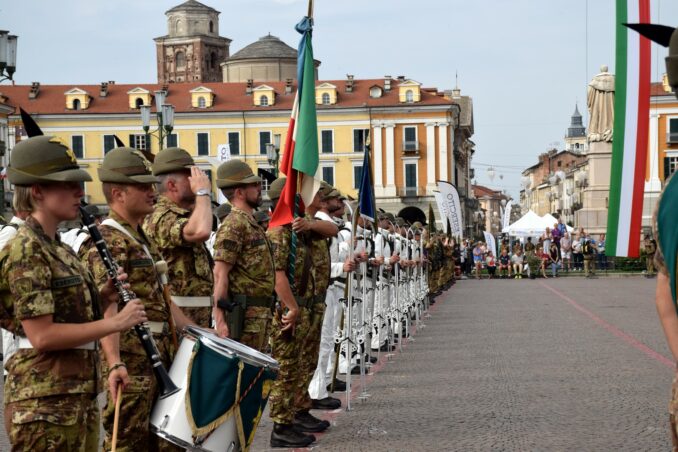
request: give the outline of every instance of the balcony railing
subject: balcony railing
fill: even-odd
[[[413,197],[426,196],[426,187],[399,187],[397,191],[399,197]]]
[[[419,143],[416,141],[404,141],[403,144],[403,152],[406,153],[418,153],[419,151]]]

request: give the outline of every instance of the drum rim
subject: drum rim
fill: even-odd
[[[208,329],[196,326],[190,325],[184,328],[186,333],[196,340],[201,342],[212,350],[228,358],[237,358],[248,364],[275,370],[279,370],[279,363],[272,357],[248,346],[228,338],[220,338],[218,339],[231,341],[235,343],[240,347],[245,347],[247,352],[251,351],[252,355],[248,355],[235,350],[228,349],[218,342],[211,339],[208,335],[217,335]]]

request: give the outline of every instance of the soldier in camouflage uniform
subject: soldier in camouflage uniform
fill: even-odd
[[[0,253],[0,320],[3,327],[14,332],[18,340],[18,350],[6,364],[8,375],[4,387],[5,425],[13,451],[39,451],[50,450],[95,451],[99,443],[99,411],[96,399],[100,386],[100,364],[97,339],[112,333],[130,328],[147,318],[139,299],[132,301],[118,314],[116,308],[117,293],[110,281],[103,283],[99,292],[88,268],[81,263],[69,247],[60,243],[56,230],[59,222],[73,220],[78,217],[78,208],[83,192],[80,183],[92,180],[87,173],[79,168],[73,152],[54,137],[36,136],[17,143],[10,157],[9,179],[15,186],[15,196],[26,201],[18,208],[31,212],[10,243]],[[101,320],[101,309],[106,309],[109,318]]]
[[[210,195],[211,183],[205,173],[198,168],[188,152],[179,148],[167,148],[157,155],[152,166],[154,175],[160,179],[158,186],[159,198],[152,214],[147,216],[143,225],[144,232],[157,246],[162,256],[168,264],[168,279],[173,303],[179,307],[200,326],[207,328],[211,326],[213,282],[211,256],[204,243],[210,237],[213,220]]]
[[[271,339],[272,355],[280,364],[278,376],[272,387],[270,394],[270,416],[274,423],[270,443],[272,447],[306,447],[315,441],[315,437],[302,432],[317,432],[325,430],[330,424],[326,421],[321,421],[306,412],[297,417],[299,410],[297,393],[307,391],[301,360],[301,348],[308,336],[310,325],[310,312],[314,299],[314,272],[312,271],[311,238],[309,233],[312,229],[312,223],[299,216],[290,224],[269,229],[267,235],[272,245],[276,278],[275,286],[277,296],[282,306],[274,317]],[[289,264],[293,231],[297,232],[295,265],[292,285],[289,280]],[[272,183],[268,193],[274,204],[278,200],[286,179],[280,178]]]
[[[214,247],[214,299],[217,304],[214,311],[217,332],[223,337],[230,337],[260,351],[267,351],[271,325],[275,279],[271,248],[264,229],[259,226],[252,215],[253,209],[261,205],[262,201],[261,188],[261,178],[255,175],[247,164],[238,160],[231,160],[220,165],[217,172],[217,184],[232,205],[231,211],[221,224],[217,232]]]
[[[149,320],[148,325],[166,368],[170,367],[175,352],[172,342],[171,315],[177,328],[181,329],[194,323],[174,304],[168,305],[163,297],[155,262],[161,259],[156,246],[146,236],[141,227],[144,217],[152,212],[155,193],[154,185],[159,180],[151,174],[150,164],[137,149],[119,147],[107,153],[98,172],[110,211],[109,216],[99,228],[114,260],[129,276],[128,280],[132,291],[140,298],[145,307]],[[115,397],[119,385],[123,385],[118,438],[118,451],[177,450],[174,446],[150,432],[149,427],[151,409],[157,394],[158,387],[149,361],[140,341],[133,330],[127,330],[119,334],[114,334],[102,339],[102,351],[109,368],[103,375],[108,379],[109,391],[107,402],[103,412],[103,425],[106,432],[105,449],[110,449],[114,417]],[[93,270],[96,281],[101,285],[106,281],[106,269],[91,239],[80,248],[81,259]]]
[[[330,185],[323,182],[311,205],[307,206],[306,217],[314,226],[315,231],[323,231],[311,233],[311,246],[312,266],[314,285],[314,294],[313,303],[310,310],[310,322],[309,333],[301,349],[302,383],[303,391],[298,392],[295,406],[300,407],[296,417],[305,417],[311,408],[320,409],[335,409],[341,406],[340,400],[328,397],[323,400],[312,400],[308,390],[318,363],[322,326],[326,306],[325,301],[330,280],[330,272],[331,260],[328,240],[337,235],[340,230],[330,217],[323,217],[318,215],[322,203],[328,204],[332,199],[336,199],[341,195]]]
[[[675,301],[671,285],[671,279],[678,277],[678,275],[671,275],[664,255],[675,256],[675,249],[672,253],[662,247],[671,242],[675,243],[676,231],[675,211],[676,205],[672,206],[673,214],[672,228],[666,228],[659,231],[658,222],[659,207],[663,204],[667,189],[676,190],[675,181],[675,174],[666,183],[653,217],[653,235],[659,243],[653,257],[657,272],[656,307],[669,347],[675,360],[678,361],[678,318]],[[671,391],[671,398],[669,402],[669,420],[673,452],[678,452],[678,371],[675,371]],[[662,243],[662,234],[667,234],[668,239]],[[669,223],[664,218],[664,225]],[[675,199],[675,190],[672,197]]]

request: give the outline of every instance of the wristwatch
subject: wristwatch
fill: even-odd
[[[194,194],[197,196],[209,196],[210,194],[210,192],[206,189],[200,189]]]

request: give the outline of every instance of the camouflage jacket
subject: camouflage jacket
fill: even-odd
[[[329,249],[329,244],[328,240],[316,234],[311,234],[310,249],[312,260],[312,266],[314,285],[314,295],[325,295],[329,286],[331,259]],[[318,220],[322,222],[327,220]]]
[[[115,212],[111,210],[109,216],[127,230],[134,238],[112,227],[105,225],[98,226],[101,234],[115,262],[127,273],[131,291],[141,300],[144,305],[149,321],[167,322],[169,318],[169,311],[163,297],[154,263],[161,258],[153,242],[149,241],[141,229],[136,230]],[[90,237],[81,247],[79,253],[81,258],[93,271],[97,284],[101,287],[106,283],[108,276],[106,269]],[[134,331],[130,329],[120,334],[120,351],[135,354],[145,354],[141,344]],[[146,253],[142,244],[146,245],[150,252],[151,256]],[[119,309],[123,307],[121,302]]]
[[[178,206],[165,196],[161,196],[153,213],[147,216],[143,225],[143,230],[151,241],[157,246],[160,253],[167,263],[169,270],[169,283],[172,294],[182,296],[212,296],[213,278],[209,253],[203,243],[193,243],[186,241],[183,237],[183,230],[189,219],[191,212]]]
[[[252,215],[234,206],[232,210],[221,224],[217,232],[214,247],[214,260],[224,262],[234,266],[229,273],[229,293],[235,295],[260,296],[271,296],[274,291],[275,279],[273,259],[271,247],[264,229],[256,223]]]
[[[16,235],[0,253],[0,295],[2,302],[3,325],[14,330],[15,334],[25,336],[20,321],[50,314],[54,323],[84,323],[99,319],[101,310],[99,296],[91,273],[78,259],[70,247],[61,244],[58,238],[54,240],[47,236],[40,225],[33,217],[29,217]],[[48,396],[85,393],[96,394],[100,369],[98,353],[92,350],[71,349],[55,351],[39,352],[34,349],[19,349],[7,363],[8,376],[5,385],[5,403]]]
[[[292,291],[294,295],[304,298],[312,297],[315,293],[312,266],[313,268],[312,258],[309,254],[307,262],[307,254],[311,252],[311,241],[307,234],[297,234],[296,254],[294,278],[295,283]],[[291,225],[287,225],[269,229],[266,233],[271,243],[273,250],[273,256],[275,271],[284,271],[289,277],[289,258],[291,251],[291,244],[292,232]],[[301,287],[305,279],[306,281],[305,287]],[[307,271],[303,271],[306,263]]]

